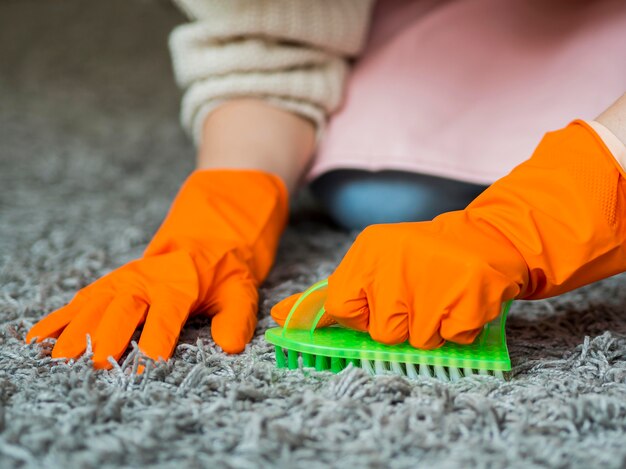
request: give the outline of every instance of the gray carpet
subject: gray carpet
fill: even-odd
[[[614,278],[550,301],[515,304],[507,330],[514,369],[508,383],[482,376],[447,385],[430,379],[414,383],[398,377],[370,377],[354,368],[337,376],[323,373],[275,370],[272,350],[261,335],[272,324],[267,310],[277,300],[330,273],[352,238],[333,227],[305,198],[297,202],[274,271],[264,287],[259,327],[253,343],[240,356],[228,356],[217,350],[210,336],[210,321],[196,319],[185,328],[174,358],[139,378],[130,374],[135,352],[116,370],[94,372],[86,358],[70,364],[49,359],[49,347],[24,345],[24,333],[38,318],[67,302],[79,288],[139,254],[162,219],[180,182],[191,171],[195,152],[177,124],[179,94],[173,83],[166,48],[167,33],[182,17],[166,2],[114,0],[108,2],[3,0],[0,9],[0,467],[298,467],[622,467],[626,465],[626,278]]]

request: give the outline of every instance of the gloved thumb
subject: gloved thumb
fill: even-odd
[[[284,324],[293,307],[300,297],[301,297],[302,293],[296,293],[282,300],[271,309],[270,313],[275,322],[277,322],[280,326],[284,326]],[[324,314],[316,325],[316,329],[331,326],[337,322],[328,314]]]
[[[296,293],[282,300],[278,303],[272,307],[270,313],[275,322],[281,326],[283,326],[291,310],[296,302],[300,297],[302,293]]]
[[[242,352],[253,336],[257,322],[258,298],[258,291],[252,279],[233,276],[221,283],[216,293],[216,302],[217,310],[212,320],[211,331],[214,341],[227,353],[233,354]]]

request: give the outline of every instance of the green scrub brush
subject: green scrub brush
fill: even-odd
[[[434,350],[422,350],[414,348],[407,343],[386,346],[371,339],[368,333],[351,330],[337,325],[315,329],[325,311],[323,306],[326,298],[327,280],[322,280],[303,293],[290,312],[283,327],[270,328],[265,334],[266,340],[275,346],[276,362],[279,368],[296,369],[300,367],[308,367],[337,373],[350,364],[364,369],[371,374],[400,374],[416,380],[420,376],[434,377],[447,381],[454,381],[462,377],[474,375],[492,375],[504,379],[503,373],[511,369],[505,334],[505,321],[511,302],[504,303],[500,316],[486,325],[472,345],[461,345],[449,342]]]

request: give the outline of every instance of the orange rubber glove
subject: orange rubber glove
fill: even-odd
[[[45,317],[28,332],[26,340],[59,337],[52,351],[52,357],[74,358],[85,352],[87,333],[92,339],[94,365],[99,368],[110,368],[109,356],[119,359],[127,347],[136,328],[144,324],[138,347],[149,357],[168,359],[172,354],[182,328],[191,313],[201,313],[212,316],[212,334],[215,341],[228,353],[240,353],[252,337],[256,326],[258,299],[257,288],[267,275],[272,264],[280,235],[285,225],[288,212],[288,197],[285,186],[278,177],[259,171],[203,170],[194,172],[185,182],[174,201],[166,218],[141,258],[119,268],[79,291],[69,304]]]
[[[330,276],[325,308],[330,317],[346,327],[369,332],[374,340],[390,344],[407,341],[417,348],[436,348],[448,340],[459,343],[471,343],[485,323],[498,316],[502,302],[512,299],[537,299],[553,296],[626,270],[626,175],[596,133],[584,122],[576,121],[564,129],[546,135],[531,158],[487,189],[464,210],[446,213],[429,222],[370,226],[361,233],[334,273]],[[297,295],[284,300],[273,308],[272,317],[282,325]]]

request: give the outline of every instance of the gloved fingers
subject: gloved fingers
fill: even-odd
[[[484,328],[484,324],[489,322],[486,318],[489,316],[497,315],[500,310],[499,305],[493,305],[489,306],[483,305],[480,307],[474,304],[467,302],[462,302],[456,306],[452,314],[442,320],[440,328],[441,337],[445,340],[461,344],[471,344]],[[481,313],[485,315],[482,320],[472,320],[471,318],[476,315],[476,309],[480,309]]]
[[[257,322],[258,300],[258,292],[253,280],[232,275],[219,285],[215,295],[215,313],[212,320],[211,331],[214,341],[227,353],[240,353],[253,337]]]
[[[164,359],[165,360],[169,359],[172,355],[181,331],[189,316],[191,305],[164,298],[156,298],[149,308],[138,346],[143,353],[154,360]]]
[[[446,334],[446,340],[456,343],[461,344],[472,344],[475,340],[478,335],[483,331],[484,327],[468,330],[462,330],[458,332],[452,332],[448,331],[442,333]],[[451,327],[449,324],[445,327],[449,328]]]
[[[441,329],[441,334],[444,339],[463,344],[470,343],[480,332],[485,324],[497,318],[501,313],[503,304],[506,300],[514,298],[519,292],[518,284],[505,275],[489,267],[484,267],[481,272],[475,272],[473,276],[473,282],[469,283],[463,294],[458,297],[454,309],[451,309],[449,314],[442,318]]]
[[[76,358],[85,352],[87,345],[87,334],[93,338],[94,333],[111,299],[110,294],[95,294],[90,296],[83,302],[79,303],[77,313],[71,320],[59,336],[51,354],[52,358]]]
[[[369,317],[369,333],[372,338],[378,342],[391,345],[405,342],[409,336],[408,306],[403,299],[406,295],[402,290],[402,286],[401,282],[396,282],[392,285],[382,284],[375,283],[371,288],[371,292],[367,294],[368,299]]]
[[[376,261],[376,245],[372,243],[371,239],[376,237],[377,231],[368,227],[359,235],[344,257],[340,264],[328,278],[327,298],[324,306],[327,313],[340,324],[345,327],[361,331],[368,331],[369,327],[370,313],[366,290],[373,281]]]
[[[282,300],[272,307],[270,313],[275,322],[281,326],[283,326],[290,312],[294,305],[303,293],[296,293]]]
[[[445,341],[457,338],[465,343],[476,336],[475,330],[481,328],[485,321],[484,310],[485,303],[499,288],[497,280],[494,276],[499,275],[479,252],[469,251],[459,243],[450,243],[441,238],[442,243],[431,243],[429,253],[434,253],[434,257],[426,257],[427,262],[421,266],[413,264],[417,269],[410,268],[409,278],[417,278],[412,294],[411,312],[409,316],[409,343],[416,348],[431,349],[444,345]],[[461,328],[455,328],[454,334],[449,334],[444,324],[454,323]],[[438,219],[440,224],[445,214]],[[456,338],[457,331],[463,333]],[[459,212],[449,212],[450,216]],[[422,225],[426,228],[434,225]]]
[[[436,329],[427,336],[423,335],[416,337],[412,335],[409,336],[409,342],[411,346],[424,350],[432,350],[441,347],[445,342],[445,341]]]
[[[416,348],[427,350],[438,348],[446,342],[440,334],[441,320],[442,316],[448,313],[447,307],[448,303],[446,295],[447,290],[441,291],[433,288],[429,289],[418,286],[414,292],[413,300],[408,318],[409,344]]]
[[[26,340],[29,343],[32,339],[37,338],[37,342],[40,342],[47,338],[57,338],[61,333],[80,311],[86,300],[83,295],[77,294],[68,304],[50,313],[35,324],[27,333]]]
[[[293,307],[300,297],[301,297],[302,293],[296,293],[282,300],[273,307],[272,308],[270,313],[272,317],[280,326],[284,326],[286,320]],[[327,327],[337,323],[329,314],[324,314],[320,319],[315,328],[320,328]]]
[[[440,331],[443,317],[449,317],[451,309],[454,312],[458,306],[457,302],[450,298],[450,291],[446,288],[438,289],[431,286],[431,289],[418,287],[415,292],[414,300],[411,306],[412,309],[408,317],[409,329],[409,341],[410,345],[416,348],[427,350],[438,348],[444,344],[445,340]],[[454,285],[451,291],[458,292],[458,295],[464,295],[463,287],[459,285]],[[458,314],[465,314],[465,308],[462,313],[460,310]]]
[[[367,297],[364,290],[360,288],[358,283],[350,283],[344,282],[342,278],[335,275],[337,271],[328,279],[328,295],[325,304],[325,310],[336,322],[343,326],[348,328],[365,332],[369,330],[370,312]]]
[[[111,302],[104,313],[93,337],[93,363],[95,368],[103,368],[108,369],[112,367],[108,360],[109,355],[114,357],[115,361],[119,359],[126,349],[137,327],[144,321],[148,306],[145,300],[129,294],[118,294]]]
[[[502,288],[497,285],[497,280],[492,278],[493,285],[484,289],[485,291],[477,291],[479,288],[470,289],[461,297],[451,312],[442,319],[440,330],[441,336],[445,339],[456,343],[465,344],[471,343],[482,330],[485,324],[493,320],[501,313],[502,303]]]

